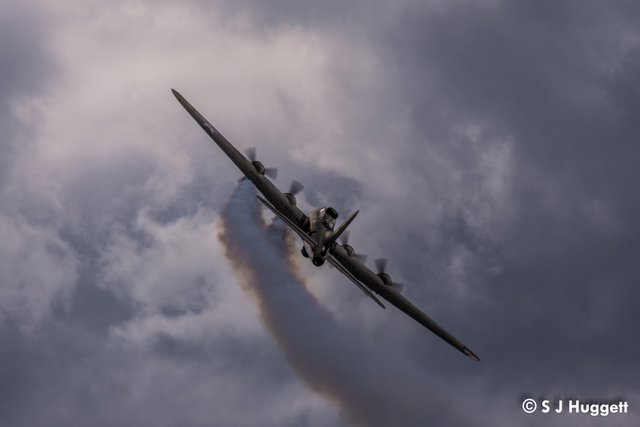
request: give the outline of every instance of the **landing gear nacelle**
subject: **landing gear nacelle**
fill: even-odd
[[[325,261],[325,258],[321,256],[315,256],[312,258],[312,262],[315,266],[319,266],[318,267],[323,265]],[[304,245],[301,249],[301,254],[306,258],[310,258],[310,256],[305,246]]]

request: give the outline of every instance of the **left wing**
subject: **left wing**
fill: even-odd
[[[334,262],[341,267],[337,268],[353,281],[357,281],[364,285],[379,295],[442,339],[460,351],[467,356],[474,360],[479,361],[478,356],[465,345],[393,288],[382,281],[379,276],[369,269],[354,257],[350,257],[344,248],[339,245],[335,245],[330,252],[330,259],[334,258]]]
[[[173,94],[183,107],[209,136],[233,162],[244,175],[247,179],[251,180],[256,187],[271,204],[275,208],[290,221],[296,224],[300,227],[304,224],[307,218],[305,214],[294,204],[268,179],[257,169],[255,161],[251,161],[242,154],[175,89],[171,89]]]

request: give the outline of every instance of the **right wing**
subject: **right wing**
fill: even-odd
[[[337,245],[330,251],[330,257],[345,270],[350,274],[346,274],[352,281],[356,280],[376,293],[403,312],[428,329],[443,340],[454,347],[473,360],[479,361],[478,356],[459,340],[392,287],[384,284],[380,278],[354,257],[350,257],[341,245]]]
[[[378,298],[374,296],[372,292],[366,287],[348,270],[338,261],[337,261],[333,255],[329,254],[328,259],[329,263],[333,266],[344,275],[348,278],[360,289],[369,297],[381,307],[384,309],[386,308]]]

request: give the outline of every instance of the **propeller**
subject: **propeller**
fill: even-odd
[[[255,161],[256,159],[256,154],[257,150],[256,147],[252,147],[248,148],[244,151],[247,157],[250,161]]]
[[[254,165],[259,172],[273,179],[276,179],[278,174],[278,169],[270,167],[266,169],[262,164],[262,163],[257,160],[257,151],[255,147],[251,147],[247,149],[246,148],[245,153],[247,157]],[[255,165],[257,161],[260,166]],[[260,168],[264,169],[260,172]]]
[[[404,288],[404,284],[402,283],[396,282],[392,282],[392,288],[396,290],[396,291],[400,293],[402,292]]]
[[[349,230],[345,230],[340,236],[339,239],[341,244],[344,245],[349,245]],[[367,255],[358,253],[354,253],[354,257],[360,261],[361,263],[365,263],[367,258]]]
[[[290,185],[290,187],[288,193],[289,193],[295,196],[297,194],[304,188],[303,184],[302,184],[296,180],[293,180]]]
[[[398,292],[402,292],[405,286],[401,283],[392,281],[390,277],[386,272],[386,268],[387,260],[386,258],[380,258],[374,260],[375,265],[379,276],[385,275],[388,280],[388,285]]]
[[[387,260],[384,258],[374,259],[374,263],[378,271],[378,273],[385,273]]]
[[[285,193],[284,194],[284,195],[292,206],[295,206],[297,203],[295,195],[301,191],[304,187],[301,183],[296,180],[293,180],[290,185],[289,191]]]
[[[270,168],[265,168],[265,175],[273,179],[276,179],[278,174],[278,169],[273,167],[268,167]]]

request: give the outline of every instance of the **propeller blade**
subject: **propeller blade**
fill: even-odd
[[[304,188],[303,184],[302,184],[296,180],[293,180],[291,183],[290,187],[288,192],[293,195],[295,196],[298,193]]]
[[[387,260],[384,258],[379,258],[374,261],[376,267],[378,271],[378,273],[385,273],[386,266]]]
[[[254,161],[256,160],[256,149],[255,147],[251,147],[249,148],[248,148],[244,151],[248,159],[253,162]]]
[[[391,287],[396,290],[396,291],[400,293],[402,292],[404,288],[404,284],[397,282],[392,282]]]
[[[348,245],[349,243],[349,230],[346,230],[340,235],[339,240],[340,238],[340,243],[344,245]],[[364,264],[365,263],[367,259],[367,255],[359,253],[354,253],[353,257],[354,257],[362,263]]]
[[[358,253],[356,253],[355,252],[354,257],[362,263],[364,264],[365,263],[367,259],[367,255]]]
[[[257,160],[257,151],[255,147],[251,147],[249,148],[248,148],[244,151],[248,159],[252,162],[258,161]],[[278,172],[277,168],[264,168],[264,175],[265,175],[273,179],[277,179]]]
[[[270,168],[265,168],[265,175],[273,179],[276,179],[278,174],[278,169],[276,168],[268,167]]]

